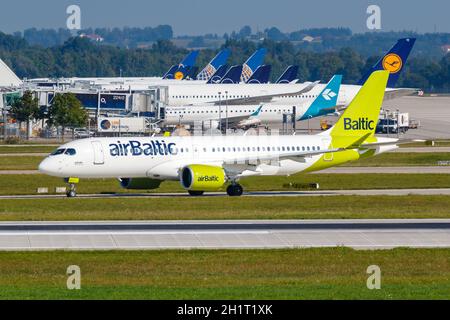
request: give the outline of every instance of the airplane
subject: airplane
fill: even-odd
[[[284,114],[295,114],[296,121],[301,121],[328,114],[338,106],[338,95],[342,80],[342,75],[335,75],[317,97],[306,101],[295,106],[295,112],[292,105],[270,104],[272,103],[257,105],[227,105],[223,104],[218,106],[214,105],[174,106],[168,106],[165,108],[164,125],[194,125],[200,123],[205,129],[214,128],[247,128],[254,125],[281,123]]]
[[[244,63],[241,78],[241,82],[246,83],[257,69],[258,67],[262,65],[265,57],[267,53],[267,49],[263,48],[260,48]]]
[[[196,50],[195,51],[191,51],[180,63],[179,65],[175,65],[171,67],[167,73],[163,75],[162,79],[173,79],[180,80],[184,79],[185,75],[186,75],[189,68],[194,67],[196,60],[200,51]]]
[[[275,83],[280,84],[286,84],[294,82],[296,82],[296,78],[298,73],[299,67],[300,66],[294,65],[290,65],[277,80]]]
[[[5,63],[0,58],[0,87],[17,87],[22,85],[23,81],[8,67],[6,63]]]
[[[219,83],[222,79],[226,73],[228,69],[228,65],[226,63],[225,65],[221,65],[216,71],[209,79],[206,83],[208,84],[215,83]]]
[[[247,86],[242,84],[227,84],[226,86],[219,84],[191,84],[187,83],[183,85],[171,84],[167,85],[168,91],[168,105],[173,106],[203,105],[208,104],[216,105],[223,104],[235,105],[240,104],[248,105],[250,104],[257,105],[265,103],[282,104],[289,104],[296,105],[312,98],[316,98],[323,90],[326,84],[320,84],[317,82],[304,82],[306,83],[286,84],[263,84],[251,86]],[[415,93],[419,89],[409,88],[394,88],[399,75],[404,68],[406,61],[415,42],[415,38],[405,38],[398,41],[387,54],[364,75],[359,83],[364,83],[367,76],[377,70],[390,70],[389,88],[387,88],[385,96],[386,100]],[[362,85],[353,85],[343,84],[338,97],[339,105],[348,105],[360,89]],[[387,63],[391,60],[399,61],[395,69]],[[219,97],[219,92],[226,93],[226,97]],[[330,109],[330,113],[336,112]]]
[[[249,84],[264,84],[269,82],[271,71],[272,66],[270,65],[261,65],[263,66],[259,66],[246,83]]]
[[[241,65],[237,65],[231,67],[219,82],[221,84],[234,84],[239,83],[239,80],[242,72],[243,66]]]
[[[199,196],[206,192],[218,191],[229,184],[226,189],[229,196],[241,196],[244,190],[239,183],[240,179],[251,176],[288,176],[296,173],[317,171],[378,154],[398,148],[399,139],[374,136],[389,75],[389,71],[374,71],[332,128],[317,135],[302,135],[282,136],[278,135],[250,136],[223,135],[217,136],[162,137],[91,138],[73,141],[63,145],[41,162],[38,169],[41,173],[66,179],[70,186],[67,197],[76,197],[76,185],[80,178],[118,178],[122,187],[136,190],[157,189],[164,180],[179,180],[181,185],[191,196]]]
[[[197,75],[196,79],[202,81],[208,82],[213,75],[215,75],[219,68],[225,65],[231,53],[231,49],[225,49],[221,51],[220,51],[203,70]]]

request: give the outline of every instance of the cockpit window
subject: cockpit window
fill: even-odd
[[[66,150],[64,154],[67,155],[72,156],[76,154],[76,150],[74,149],[72,149],[70,148]]]
[[[67,149],[58,149],[56,150],[52,153],[51,154],[52,156],[59,155],[63,154],[66,150]]]

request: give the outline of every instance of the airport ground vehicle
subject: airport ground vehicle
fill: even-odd
[[[376,133],[406,133],[410,127],[409,118],[409,114],[407,113],[399,113],[401,114],[396,114],[395,117],[381,118],[378,123],[377,126]]]

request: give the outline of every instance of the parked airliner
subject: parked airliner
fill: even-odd
[[[200,124],[205,128],[224,128],[245,128],[262,124],[267,125],[282,122],[283,116],[288,114],[294,116],[296,121],[305,120],[325,115],[334,112],[339,105],[338,96],[342,80],[342,75],[335,75],[321,92],[315,97],[308,99],[301,103],[288,105],[270,103],[258,105],[209,105],[209,104],[197,106],[170,106],[165,108],[164,124],[169,125],[187,125]]]
[[[333,128],[316,135],[304,135],[282,136],[278,135],[258,136],[217,136],[94,138],[70,142],[60,147],[39,165],[40,172],[53,176],[65,178],[72,185],[67,195],[71,197],[76,195],[75,184],[81,178],[118,178],[123,188],[136,189],[156,189],[165,180],[179,180],[182,187],[192,195],[200,195],[207,191],[216,191],[228,184],[227,193],[231,196],[240,196],[243,192],[242,186],[238,183],[241,178],[252,176],[289,175],[299,172],[317,171],[377,154],[397,148],[397,139],[375,137],[375,130],[389,76],[389,71],[377,71],[372,74]]]

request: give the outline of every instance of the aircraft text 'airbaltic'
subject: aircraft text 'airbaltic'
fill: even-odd
[[[123,143],[119,141],[113,144],[109,144],[110,151],[110,155],[115,157],[118,156],[126,156],[130,155],[134,156],[138,156],[142,155],[149,156],[163,155],[164,156],[176,154],[175,143],[170,143],[166,144],[165,140],[151,140],[147,143],[143,143],[136,141],[131,140],[127,142]]]

